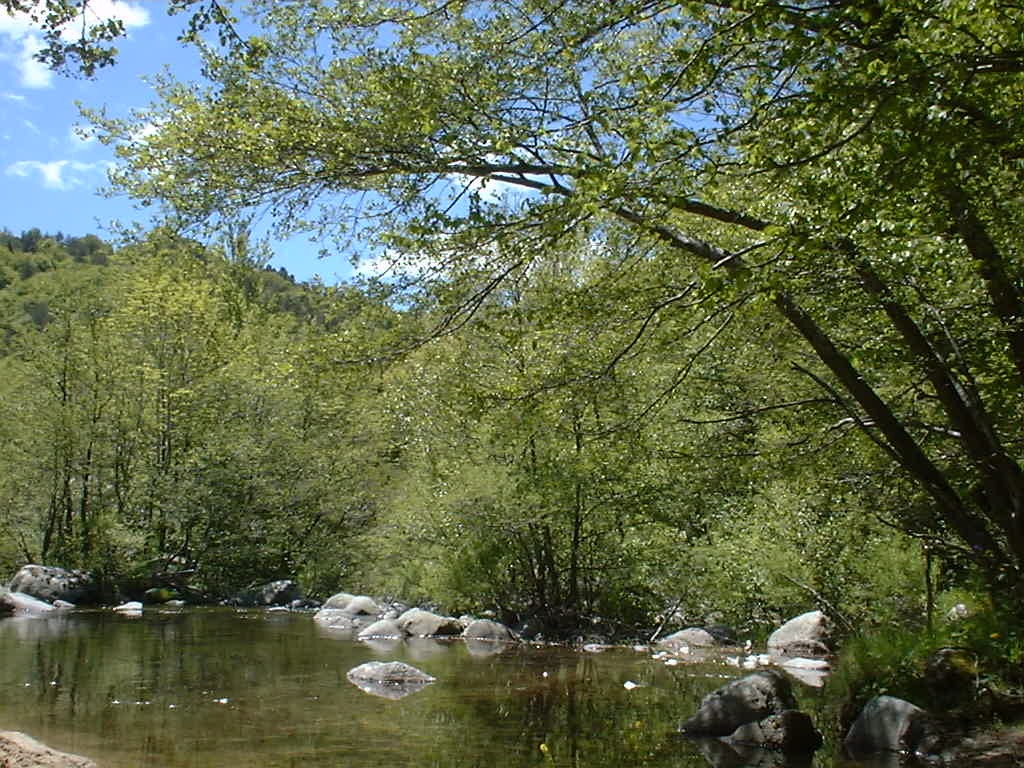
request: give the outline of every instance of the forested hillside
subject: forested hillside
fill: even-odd
[[[525,263],[453,325],[452,298],[480,277],[473,269],[403,294],[395,284],[299,285],[248,256],[244,237],[211,248],[158,230],[142,241],[116,250],[97,239],[3,234],[0,310],[4,331],[0,401],[3,568],[33,560],[94,569],[120,584],[170,583],[217,598],[271,577],[297,577],[313,593],[325,594],[342,585],[542,622],[551,631],[569,633],[588,625],[653,627],[670,608],[693,621],[721,618],[755,630],[810,604],[823,604],[850,622],[922,616],[925,596],[924,545],[890,526],[894,511],[915,502],[881,451],[858,434],[830,394],[802,370],[808,353],[764,308],[737,312],[740,303],[611,241],[598,249],[587,239]],[[652,309],[651,296],[674,295]]]

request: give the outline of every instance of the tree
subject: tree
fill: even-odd
[[[319,203],[324,226],[362,214],[364,232],[391,248],[450,260],[466,253],[489,264],[482,290],[497,284],[510,267],[486,243],[543,234],[551,245],[573,228],[634,232],[638,243],[658,242],[663,264],[687,263],[699,279],[757,293],[803,338],[815,361],[801,367],[929,501],[894,511],[907,531],[933,539],[979,565],[992,585],[1019,590],[1024,582],[1024,478],[1017,453],[1024,378],[1020,301],[1020,261],[1013,234],[1019,229],[1020,135],[1023,13],[1005,5],[952,2],[844,3],[548,3],[369,2],[355,8],[327,2],[290,6],[256,2],[256,34],[207,53],[208,86],[163,83],[160,103],[140,118],[162,127],[142,140],[132,124],[97,117],[122,156],[121,184],[142,200],[163,200],[176,215],[195,220],[272,202],[285,225],[301,223]],[[484,182],[523,192],[493,205]]]

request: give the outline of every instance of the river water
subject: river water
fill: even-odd
[[[106,611],[76,612],[57,617],[0,619],[0,730],[21,730],[59,750],[90,756],[103,768],[290,766],[507,768],[671,766],[675,768],[791,768],[851,766],[831,757],[828,745],[810,762],[790,761],[768,753],[739,754],[716,742],[694,743],[674,735],[679,722],[693,712],[702,696],[742,673],[723,664],[669,666],[628,648],[589,653],[557,647],[516,646],[497,654],[491,646],[424,640],[369,645],[319,627],[308,614],[220,609],[148,610],[138,618]],[[437,677],[437,682],[397,701],[366,694],[346,680],[347,670],[369,660],[403,660]],[[816,700],[811,688],[793,683],[805,709],[813,709]]]

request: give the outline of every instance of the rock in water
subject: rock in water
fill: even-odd
[[[807,714],[794,710],[786,710],[778,714],[770,716],[759,721],[740,726],[726,740],[732,743],[755,746],[766,749],[777,750],[789,754],[809,754],[820,748],[823,743],[823,738],[814,727],[813,723]]]
[[[782,673],[774,670],[767,670],[757,672],[734,681],[716,690],[703,699],[697,712],[680,726],[680,731],[692,736],[729,736],[741,726],[763,720],[767,717],[798,708],[789,681]]]
[[[16,615],[23,616],[40,616],[48,614],[54,611],[55,607],[51,604],[35,597],[19,592],[6,592],[0,596],[0,602],[5,612],[12,612]]]
[[[420,690],[435,681],[434,677],[410,665],[398,661],[382,662],[366,662],[354,668],[347,673],[347,679],[366,693],[390,699],[398,699]]]
[[[812,611],[791,619],[770,635],[767,645],[770,654],[782,657],[817,657],[831,655],[831,637],[832,633],[831,622],[821,611]]]
[[[25,734],[17,732],[0,732],[0,766],[7,768],[97,768],[96,763],[86,758],[53,750]]]
[[[404,638],[406,634],[393,619],[381,619],[371,624],[360,631],[357,635],[357,639],[361,640],[380,639],[399,639]]]
[[[713,635],[704,629],[695,627],[691,627],[676,632],[658,641],[657,647],[676,653],[684,648],[705,648],[717,646],[718,643]]]
[[[912,751],[921,737],[921,725],[927,721],[927,711],[896,697],[882,695],[874,698],[866,704],[845,738],[844,745],[848,753],[853,757],[865,756],[881,752],[899,752]]]
[[[397,621],[399,626],[410,635],[417,637],[444,636],[450,636],[461,635],[463,631],[463,625],[455,618],[439,616],[431,612],[416,608],[411,608],[400,616]]]
[[[475,619],[468,624],[461,634],[464,639],[498,642],[514,642],[515,638],[510,629],[503,624],[489,619]]]
[[[98,596],[98,588],[92,575],[82,571],[61,569],[57,567],[29,564],[19,569],[9,584],[10,591],[23,593],[52,604],[57,599],[76,604],[94,603]]]

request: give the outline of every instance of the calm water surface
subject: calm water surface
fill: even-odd
[[[93,757],[103,768],[243,766],[344,766],[352,768],[387,766],[626,768],[632,766],[825,768],[841,764],[821,752],[812,763],[788,763],[768,753],[738,754],[719,744],[689,742],[672,735],[679,721],[693,712],[702,696],[740,674],[737,669],[716,665],[666,667],[646,654],[622,649],[593,654],[558,648],[515,647],[502,653],[486,653],[460,642],[411,641],[371,646],[317,626],[309,615],[220,609],[192,609],[175,612],[148,609],[142,617],[120,616],[108,611],[79,612],[54,618],[0,619],[0,730],[21,730],[56,748]],[[439,681],[398,701],[365,694],[346,680],[346,671],[368,660],[403,660],[435,676]],[[813,707],[813,695],[806,689],[797,693]]]

